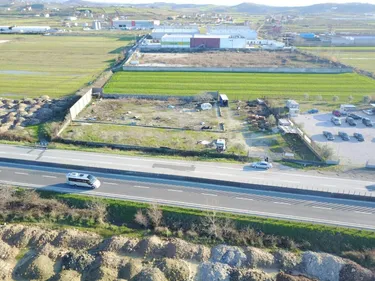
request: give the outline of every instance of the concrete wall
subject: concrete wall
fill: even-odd
[[[79,113],[91,102],[92,98],[92,89],[91,89],[85,94],[70,108],[70,112],[71,120],[74,120]]]
[[[156,67],[134,66],[124,66],[122,70],[127,71],[153,72],[227,72],[250,73],[305,73],[328,74],[351,73],[354,71],[350,68],[288,68],[282,67],[278,68],[264,68],[260,67],[256,68],[230,68],[232,67],[225,68],[221,68],[215,67],[211,68],[199,67]]]

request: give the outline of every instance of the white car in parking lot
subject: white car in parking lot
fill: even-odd
[[[262,162],[255,162],[251,164],[251,167],[254,168],[268,169],[272,168],[272,164],[265,161],[260,161]]]

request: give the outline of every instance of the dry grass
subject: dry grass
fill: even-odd
[[[182,54],[168,53],[143,53],[139,60],[141,65],[177,66],[189,66],[212,67],[291,67],[328,67],[323,63],[312,60],[300,54],[283,52],[279,52],[257,51],[258,52],[245,53],[241,52],[237,53],[233,52],[215,52],[193,53]]]

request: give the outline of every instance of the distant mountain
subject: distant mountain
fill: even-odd
[[[243,3],[238,5],[232,6],[207,5],[193,4],[180,4],[161,2],[157,2],[146,4],[126,4],[117,2],[118,0],[103,1],[102,3],[98,2],[93,2],[81,0],[40,0],[40,2],[57,2],[66,4],[72,6],[101,6],[118,5],[140,7],[150,7],[162,9],[174,10],[184,12],[184,11],[209,12],[216,12],[220,13],[231,12],[239,12],[253,14],[291,13],[306,14],[318,14],[335,12],[334,13],[358,14],[369,13],[375,13],[375,5],[363,3],[353,3],[339,4],[329,3],[298,7],[278,7],[248,3]]]

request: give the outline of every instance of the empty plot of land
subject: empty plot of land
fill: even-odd
[[[120,127],[115,125],[91,124],[74,125],[67,128],[63,134],[63,138],[80,141],[98,142],[105,143],[120,144],[136,146],[151,147],[159,148],[160,147],[168,147],[174,149],[201,151],[216,151],[213,146],[207,145],[218,139],[224,138],[228,140],[228,153],[234,153],[242,155],[246,155],[246,146],[240,133],[219,133],[178,130],[173,130],[154,128],[143,128],[131,126],[124,126]]]
[[[108,67],[110,63],[114,62],[124,45],[127,45],[127,41],[118,38],[73,36],[51,36],[17,35],[16,37],[11,35],[2,35],[1,38],[5,40],[10,39],[6,44],[0,44],[0,50],[2,54],[0,57],[0,95],[10,97],[40,96],[47,95],[51,97],[57,97],[72,94],[89,82],[96,78],[100,73]]]
[[[198,73],[174,72],[119,72],[114,74],[104,90],[107,93],[143,94],[150,95],[162,95],[185,96],[196,95],[205,91],[219,91],[228,95],[230,99],[253,99],[261,97],[282,98],[290,98],[301,99],[306,93],[312,96],[322,96],[323,100],[331,100],[333,96],[337,96],[346,98],[351,96],[358,100],[362,99],[363,95],[373,95],[375,86],[375,80],[355,74],[274,74],[252,73],[208,73],[202,72]]]
[[[85,109],[78,118],[81,120],[131,125],[160,127],[181,128],[199,130],[204,126],[208,126],[215,130],[219,130],[218,125],[219,125],[216,107],[209,110],[202,111],[197,103],[180,101],[176,99],[172,99],[165,101],[139,99],[125,99],[123,100],[104,100],[96,102]]]
[[[322,67],[329,67],[328,63],[321,62],[308,58],[301,54],[296,53],[282,52],[255,51],[253,52],[213,52],[191,53],[141,53],[139,60],[139,64],[143,66],[186,67],[291,67],[300,68],[309,67],[313,68]]]

